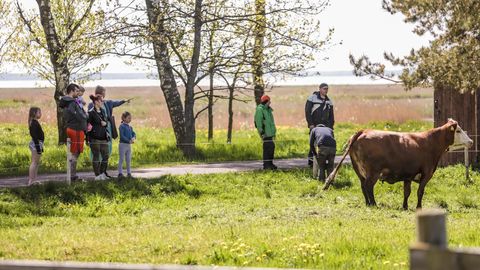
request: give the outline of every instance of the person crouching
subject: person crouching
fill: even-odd
[[[323,125],[324,124],[319,124],[311,130],[310,135],[310,149],[314,155],[316,157],[319,169],[319,173],[318,180],[325,181],[326,177],[333,171],[334,167],[334,163],[336,151],[336,141],[334,137],[334,134],[332,129]],[[324,174],[327,173],[327,175]]]
[[[88,114],[89,115],[88,122],[91,124],[92,128],[87,134],[87,138],[91,149],[93,158],[92,162],[95,175],[95,180],[106,180],[107,178],[105,173],[107,169],[109,156],[108,142],[111,140],[110,135],[107,129],[107,124],[108,120],[107,116],[102,108],[103,104],[103,97],[100,95],[90,95],[90,99],[91,99],[94,105],[89,111]]]

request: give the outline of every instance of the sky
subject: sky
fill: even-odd
[[[348,58],[350,53],[357,57],[362,55],[366,55],[374,62],[382,61],[387,65],[387,69],[393,69],[383,59],[383,53],[386,51],[391,52],[397,56],[407,55],[412,48],[417,48],[428,44],[428,39],[424,37],[420,37],[412,32],[413,25],[404,23],[402,14],[392,15],[382,9],[382,0],[330,0],[330,5],[320,16],[320,22],[324,26],[320,31],[325,33],[330,28],[334,28],[333,42],[337,43],[342,42],[342,44],[334,46],[320,54],[318,63],[315,64],[315,70],[324,71],[346,71],[353,70]],[[129,72],[139,72],[138,68],[124,64],[122,60],[115,57],[110,57],[104,60],[109,64],[104,72],[116,72],[120,73]],[[34,0],[23,0],[22,3],[27,7],[37,8]],[[329,58],[326,60],[320,60],[326,57]]]
[[[420,37],[412,32],[414,25],[403,22],[404,16],[400,14],[392,15],[382,8],[382,0],[331,0],[331,6],[326,9],[320,20],[328,28],[332,27],[335,28],[334,41],[343,41],[343,44],[336,46],[324,53],[330,59],[319,63],[318,70],[326,71],[349,70],[353,70],[348,58],[350,53],[357,58],[364,54],[368,56],[373,62],[382,61],[384,51],[391,52],[398,56],[407,55],[412,48],[420,48],[421,46],[428,45],[428,39],[425,37]]]

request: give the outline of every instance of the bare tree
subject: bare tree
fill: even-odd
[[[105,13],[99,5],[94,10],[95,0],[37,0],[38,12],[24,10],[19,1],[16,2],[16,12],[22,24],[22,30],[15,37],[15,41],[12,45],[11,58],[21,63],[26,69],[51,82],[55,87],[54,98],[57,105],[57,123],[59,139],[59,145],[66,142],[66,132],[63,119],[63,111],[59,106],[59,98],[64,95],[67,86],[73,78],[77,80],[85,79],[89,75],[103,69],[105,65],[98,65],[93,68],[88,68],[91,62],[101,57],[108,48],[113,45],[114,41],[98,37],[99,33],[104,29]]]
[[[165,0],[158,1],[146,0],[146,5],[149,23],[151,42],[153,47],[154,55],[162,90],[164,94],[169,111],[178,146],[188,158],[192,158],[195,153],[195,140],[194,89],[198,81],[197,73],[198,69],[201,45],[202,16],[202,0],[194,0],[194,11],[188,16],[188,3],[183,3],[186,5],[172,5],[169,1]],[[186,29],[175,35],[175,31],[172,27],[177,24],[182,22],[181,17],[187,17],[193,21],[192,26],[193,45],[187,48],[191,49],[190,58],[185,57],[185,52],[181,49],[182,41],[182,35],[188,34]],[[175,73],[180,77],[185,86],[185,107],[183,108],[177,84],[175,78]],[[179,62],[179,69],[173,66],[170,59],[173,53]]]

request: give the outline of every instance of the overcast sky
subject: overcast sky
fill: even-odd
[[[325,33],[330,28],[335,28],[335,32],[333,38],[336,43],[342,41],[342,45],[337,45],[322,53],[320,58],[329,57],[327,61],[319,61],[315,69],[323,71],[339,71],[352,70],[348,57],[349,52],[358,57],[364,54],[369,56],[372,61],[383,61],[383,51],[388,51],[400,56],[408,54],[411,48],[418,48],[429,43],[427,38],[420,37],[412,33],[413,25],[404,23],[402,14],[392,15],[381,8],[382,0],[330,0],[331,4],[321,16],[320,20],[324,27],[321,31]],[[123,64],[123,61],[115,58],[109,58],[104,60],[110,64],[104,72],[138,72],[138,70],[134,67]],[[37,8],[34,0],[23,0],[24,6]]]
[[[330,59],[320,63],[318,69],[323,71],[332,70],[352,70],[348,57],[349,52],[358,57],[364,54],[369,56],[371,60],[379,61],[383,60],[383,52],[388,51],[400,56],[408,54],[412,48],[417,48],[428,44],[428,39],[424,37],[420,37],[412,32],[413,24],[406,24],[403,20],[404,16],[399,14],[393,15],[382,9],[382,0],[331,0],[331,5],[322,16],[321,22],[327,26],[335,28],[335,40],[343,40],[343,45],[339,45],[330,49],[325,53]]]

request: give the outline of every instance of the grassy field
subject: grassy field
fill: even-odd
[[[360,124],[366,124],[373,121],[386,121],[400,123],[412,120],[416,121],[431,120],[433,116],[433,88],[416,88],[406,93],[400,85],[330,85],[329,95],[335,106],[335,117],[337,122],[348,122]],[[126,104],[114,110],[116,119],[120,119],[121,113],[126,110],[132,113],[133,117],[132,126],[140,127],[170,128],[171,124],[163,94],[159,87],[113,87],[107,89],[107,98],[114,99],[135,98],[130,104]],[[55,104],[53,98],[54,89],[49,88],[33,89],[0,89],[0,123],[12,123],[26,125],[29,106],[37,106],[43,109],[44,116],[41,120],[48,124],[56,124]],[[280,126],[297,127],[305,127],[304,107],[307,98],[318,86],[283,86],[267,89],[267,94],[271,96],[276,124]],[[253,129],[253,114],[256,106],[250,93],[239,94],[239,99],[248,99],[248,103],[234,102],[234,128],[238,130]],[[219,130],[227,128],[227,101],[219,100],[214,107],[214,127]],[[197,129],[207,129],[207,124],[206,112],[197,119]],[[197,110],[201,109],[206,105],[202,99],[197,101]],[[93,92],[94,88],[87,88],[85,95],[86,99]]]
[[[408,246],[415,240],[414,213],[413,208],[416,203],[416,192],[412,192],[409,211],[401,211],[403,186],[378,183],[375,191],[379,207],[369,208],[365,206],[357,178],[352,169],[347,166],[342,168],[333,188],[325,192],[319,190],[318,182],[310,178],[310,172],[306,170],[205,175],[167,176],[154,180],[134,180],[76,183],[71,186],[55,183],[25,188],[0,189],[0,258],[145,263],[162,264],[166,263],[331,269],[408,269]],[[463,167],[440,168],[427,186],[423,207],[442,207],[448,211],[448,240],[451,247],[480,246],[478,218],[480,218],[480,175],[474,172],[471,183],[463,179]]]
[[[341,154],[342,146],[355,131],[364,128],[371,128],[406,131],[416,131],[425,130],[432,127],[432,89],[419,88],[406,92],[398,85],[331,85],[329,95],[335,103],[335,112],[336,124],[335,133],[339,146],[337,151]],[[0,89],[0,131],[7,136],[0,136],[0,175],[24,175],[28,170],[30,159],[28,128],[26,124],[29,106],[41,107],[43,115],[41,122],[46,132],[46,150],[42,158],[41,172],[57,172],[65,170],[65,147],[56,146],[57,138],[55,104],[52,98],[53,89],[49,88],[33,89]],[[117,87],[107,89],[107,97],[112,99],[135,98],[132,102],[114,110],[116,119],[121,119],[120,115],[126,109],[134,115],[132,124],[138,135],[138,141],[134,146],[133,167],[158,166],[186,161],[176,147],[169,117],[163,95],[159,87]],[[192,162],[204,162],[261,159],[261,142],[253,126],[253,116],[255,105],[249,93],[244,98],[251,100],[245,104],[238,101],[235,105],[233,144],[226,144],[227,106],[224,100],[217,102],[214,108],[214,140],[208,143],[206,132],[207,124],[206,114],[201,115],[197,121],[197,144],[198,154]],[[308,149],[308,132],[304,118],[304,107],[306,98],[315,90],[316,86],[287,86],[267,89],[272,99],[276,124],[279,128],[275,158],[307,157]],[[91,170],[89,154],[80,156],[79,170]],[[118,161],[118,147],[115,143],[109,165],[115,167]],[[204,108],[203,100],[198,100],[197,109]],[[86,96],[93,92],[93,88],[87,88]]]
[[[408,245],[414,241],[414,207],[416,203],[416,192],[412,192],[409,211],[402,211],[403,185],[376,184],[377,208],[365,207],[358,180],[350,166],[344,166],[332,189],[326,192],[320,191],[318,182],[312,179],[308,170],[202,175],[167,176],[155,180],[130,179],[111,181],[76,183],[70,186],[58,183],[11,189],[0,189],[0,259],[37,259],[165,264],[165,263],[330,269],[408,269]],[[198,156],[192,161],[185,160],[176,148],[163,96],[158,87],[109,88],[107,97],[115,99],[135,97],[135,101],[114,110],[117,120],[124,109],[132,112],[139,142],[134,145],[133,167],[158,166],[176,163],[261,159],[261,143],[252,125],[253,102],[235,104],[235,130],[232,144],[225,144],[227,116],[225,102],[219,101],[215,107],[215,134],[213,142],[208,143],[206,138],[206,118],[204,114],[197,120],[197,136]],[[432,89],[416,89],[406,93],[398,86],[351,86],[331,85],[329,94],[335,103],[337,150],[341,154],[343,144],[356,131],[363,128],[403,131],[421,131],[432,127]],[[65,166],[65,147],[56,146],[55,115],[51,89],[0,89],[0,133],[5,135],[0,137],[0,175],[25,175],[30,161],[28,130],[26,120],[29,106],[40,106],[43,110],[42,122],[46,131],[46,150],[42,159],[41,172],[63,171]],[[427,186],[423,203],[424,207],[441,207],[448,211],[448,236],[450,247],[480,246],[478,234],[480,213],[480,174],[473,172],[472,181],[465,181],[462,166],[439,169]],[[306,98],[316,87],[298,86],[269,89],[278,130],[276,158],[306,157],[308,148],[308,131],[305,127],[303,110]],[[92,170],[86,153],[80,158],[79,169]],[[116,143],[110,165],[115,166],[118,159]],[[197,110],[205,105],[200,100]]]
[[[257,160],[262,158],[262,146],[258,134],[253,130],[237,130],[234,135],[232,144],[225,144],[226,130],[215,130],[215,138],[212,142],[208,142],[205,130],[198,132],[197,141],[197,155],[194,160],[187,161],[175,146],[173,130],[164,128],[152,128],[140,127],[136,129],[138,141],[133,145],[133,156],[132,167],[163,166],[176,163],[197,162],[211,162],[241,160]],[[30,139],[26,127],[18,124],[1,124],[0,132],[9,136],[0,136],[0,175],[27,175],[30,160],[30,151],[27,146]],[[276,145],[275,158],[307,157],[308,149],[308,128],[279,127]],[[417,121],[410,121],[400,124],[385,122],[375,122],[368,124],[360,124],[338,123],[335,130],[335,135],[338,143],[337,152],[343,154],[342,147],[351,135],[361,128],[370,128],[403,131],[419,131],[428,129],[432,127],[431,122]],[[46,136],[45,152],[42,156],[42,163],[40,167],[40,173],[47,172],[65,172],[66,147],[56,145],[56,128],[51,125],[44,125]],[[86,154],[80,155],[78,169],[88,171],[92,170],[89,152],[89,147],[86,147]],[[112,156],[109,163],[114,169],[118,163],[118,140],[114,144]]]

